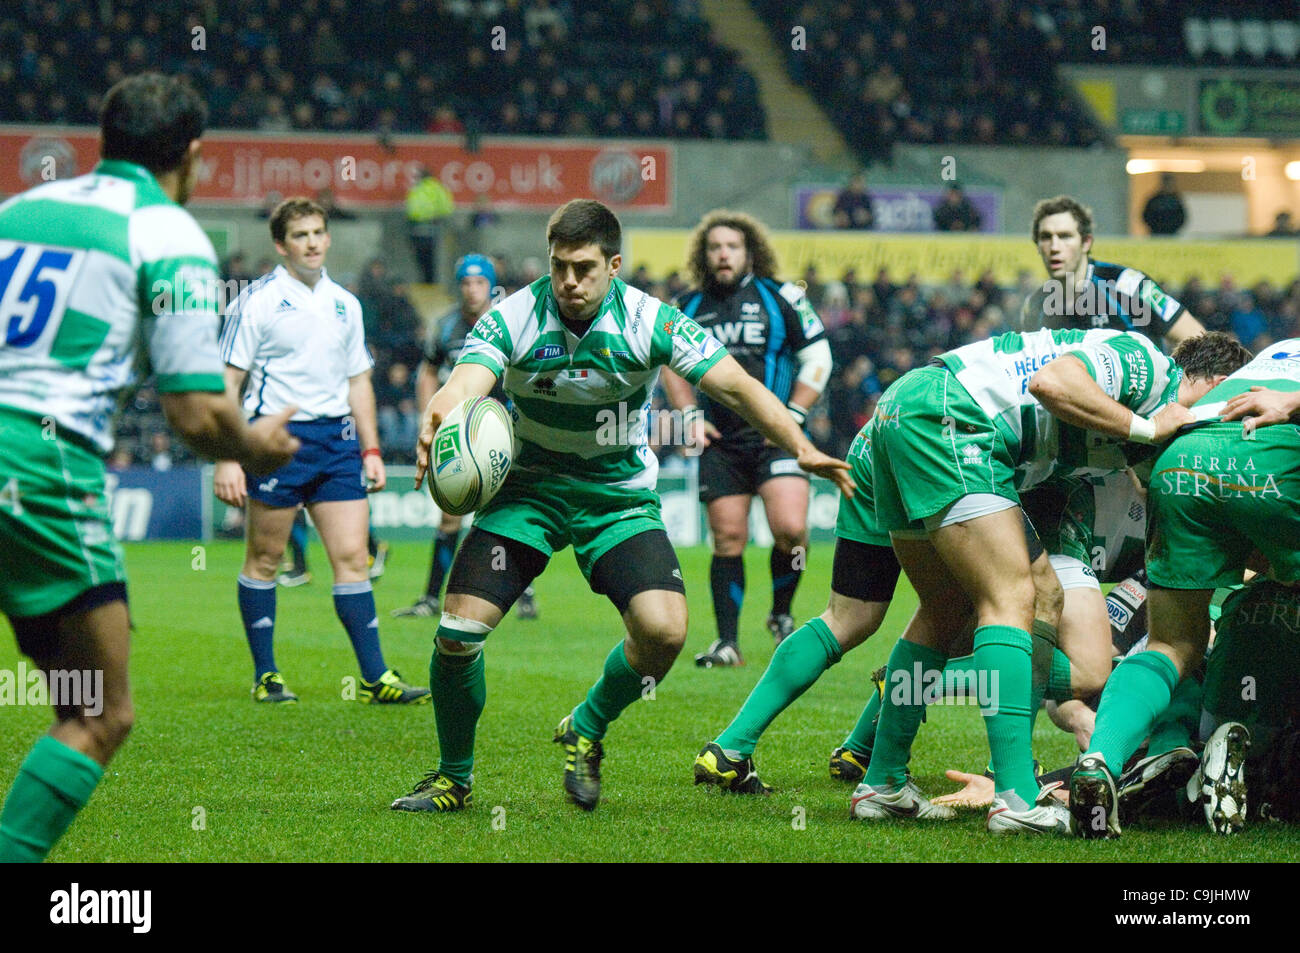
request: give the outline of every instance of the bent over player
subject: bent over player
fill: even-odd
[[[9,318],[0,351],[0,606],[14,628],[18,646],[56,686],[55,672],[102,672],[102,690],[98,699],[51,697],[57,721],[24,759],[0,813],[0,862],[42,861],[88,799],[135,720],[127,675],[129,623],[124,565],[107,504],[103,458],[112,448],[112,414],[121,391],[133,383],[137,336],[144,340],[167,421],[198,453],[236,458],[257,473],[287,462],[297,443],[284,429],[287,412],[246,425],[237,407],[225,397],[217,346],[217,261],[209,239],[182,207],[195,184],[206,109],[198,95],[176,78],[145,74],[122,80],[106,94],[101,114],[101,161],[89,175],[43,184],[0,205],[0,299]]]
[[[279,203],[269,220],[272,237],[283,263],[242,292],[231,307],[221,341],[228,394],[236,399],[248,377],[243,407],[254,418],[296,406],[289,428],[304,444],[291,464],[250,485],[237,462],[219,463],[213,481],[217,496],[230,506],[247,506],[246,556],[238,581],[239,607],[255,668],[254,699],[259,702],[297,702],[278,671],[273,652],[277,571],[300,503],[306,505],[324,545],[334,573],[334,608],[352,643],[363,676],[358,701],[383,704],[427,702],[429,690],[408,685],[383,662],[367,554],[369,511],[366,493],[385,486],[370,373],[373,363],[365,346],[360,304],[353,295],[330,279],[323,268],[330,241],[325,210],[311,200],[296,198]]]
[[[1103,838],[1121,834],[1115,778],[1167,706],[1181,677],[1199,665],[1209,641],[1209,605],[1215,588],[1240,583],[1247,561],[1255,549],[1268,561],[1272,581],[1300,584],[1300,430],[1292,422],[1300,385],[1300,338],[1274,343],[1200,400],[1194,409],[1204,425],[1181,432],[1155,461],[1148,497],[1149,515],[1147,549],[1149,635],[1146,651],[1129,656],[1117,667],[1103,693],[1090,746],[1071,779],[1072,828],[1080,837]],[[1241,818],[1231,803],[1230,777],[1245,756],[1250,737],[1243,725],[1230,722],[1220,726],[1221,737],[1210,739],[1223,752],[1214,768],[1226,789],[1207,792],[1206,817],[1215,832],[1229,833],[1239,829]]]
[[[586,699],[561,720],[554,737],[566,750],[564,784],[568,800],[589,811],[598,805],[604,736],[610,724],[653,683],[663,680],[686,639],[687,611],[682,574],[662,521],[656,486],[657,462],[647,443],[646,424],[651,394],[660,367],[665,365],[759,428],[766,436],[796,456],[803,468],[835,480],[851,495],[845,464],[816,451],[777,398],[743,370],[714,337],[679,311],[619,280],[621,228],[613,212],[594,200],[573,200],[554,212],[547,227],[551,272],[506,299],[477,322],[451,376],[430,403],[419,447],[417,480],[424,476],[434,435],[441,420],[466,398],[487,395],[499,377],[515,409],[518,455],[499,493],[479,512],[452,565],[430,668],[440,758],[438,767],[391,807],[411,811],[453,811],[470,805],[475,730],[485,702],[483,641],[556,551],[574,545],[578,565],[593,590],[611,599],[627,627]]]
[[[689,385],[669,370],[662,379],[670,400],[693,420],[693,440],[704,449],[699,461],[699,495],[706,508],[713,544],[710,578],[718,639],[695,662],[702,667],[742,665],[737,623],[745,590],[744,555],[752,497],[756,494],[762,499],[774,542],[770,557],[773,603],[766,623],[777,645],[795,630],[790,604],[806,563],[809,480],[790,453],[772,444],[742,416],[702,394],[698,411],[693,405]],[[832,361],[823,326],[800,287],[774,279],[777,263],[762,224],[744,213],[716,210],[705,215],[692,236],[688,262],[697,288],[677,299],[681,310],[718,339],[742,367],[776,395],[800,427],[829,380]]]

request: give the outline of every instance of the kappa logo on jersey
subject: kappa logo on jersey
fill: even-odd
[[[536,348],[532,353],[532,358],[538,360],[548,360],[562,356],[565,352],[565,348],[560,345],[546,345]]]

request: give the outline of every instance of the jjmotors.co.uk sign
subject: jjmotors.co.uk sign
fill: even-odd
[[[475,152],[465,150],[461,137],[397,136],[381,143],[373,136],[296,135],[284,136],[215,132],[204,135],[200,177],[193,201],[216,204],[260,204],[269,193],[313,195],[328,187],[345,206],[389,206],[401,204],[422,167],[430,168],[451,191],[458,204],[471,205],[481,194],[498,207],[551,207],[575,197],[594,198],[618,208],[671,212],[673,148],[664,142],[600,142],[484,137]],[[66,127],[0,126],[0,194],[13,194],[54,178],[66,178],[91,170],[98,158],[98,130]]]

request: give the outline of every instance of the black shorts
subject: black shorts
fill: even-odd
[[[706,504],[722,497],[734,495],[755,495],[760,485],[774,477],[793,476],[807,480],[808,476],[798,465],[794,457],[781,448],[758,441],[713,443],[702,451],[699,461],[699,500]]]
[[[506,613],[547,564],[550,556],[532,546],[473,526],[459,548],[447,581],[446,592],[472,595],[486,600]],[[651,530],[633,536],[614,546],[594,563],[590,577],[591,591],[609,597],[622,616],[634,595],[651,590],[665,590],[685,593],[683,578],[674,548],[663,530]]]

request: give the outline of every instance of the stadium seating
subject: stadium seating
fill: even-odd
[[[1060,53],[1031,10],[1024,6],[1002,5],[989,10],[982,4],[953,0],[915,4],[908,0],[811,0],[799,7],[780,0],[752,0],[754,5],[786,48],[797,25],[807,30],[807,50],[792,48],[786,58],[791,77],[809,87],[859,155],[866,160],[887,158],[894,141],[996,144],[1079,146],[1099,141],[1102,134],[1056,76],[1054,64]],[[950,51],[960,48],[969,51],[961,62],[950,57]]]
[[[101,93],[124,74],[151,68],[185,72],[198,79],[209,99],[212,127],[350,131],[357,130],[764,139],[766,124],[753,77],[738,66],[735,54],[715,41],[692,0],[606,0],[600,4],[538,0],[449,0],[436,4],[376,0],[222,1],[197,14],[180,4],[155,6],[132,0],[96,6],[60,0],[41,3],[8,4],[0,14],[0,121],[94,123]]]

